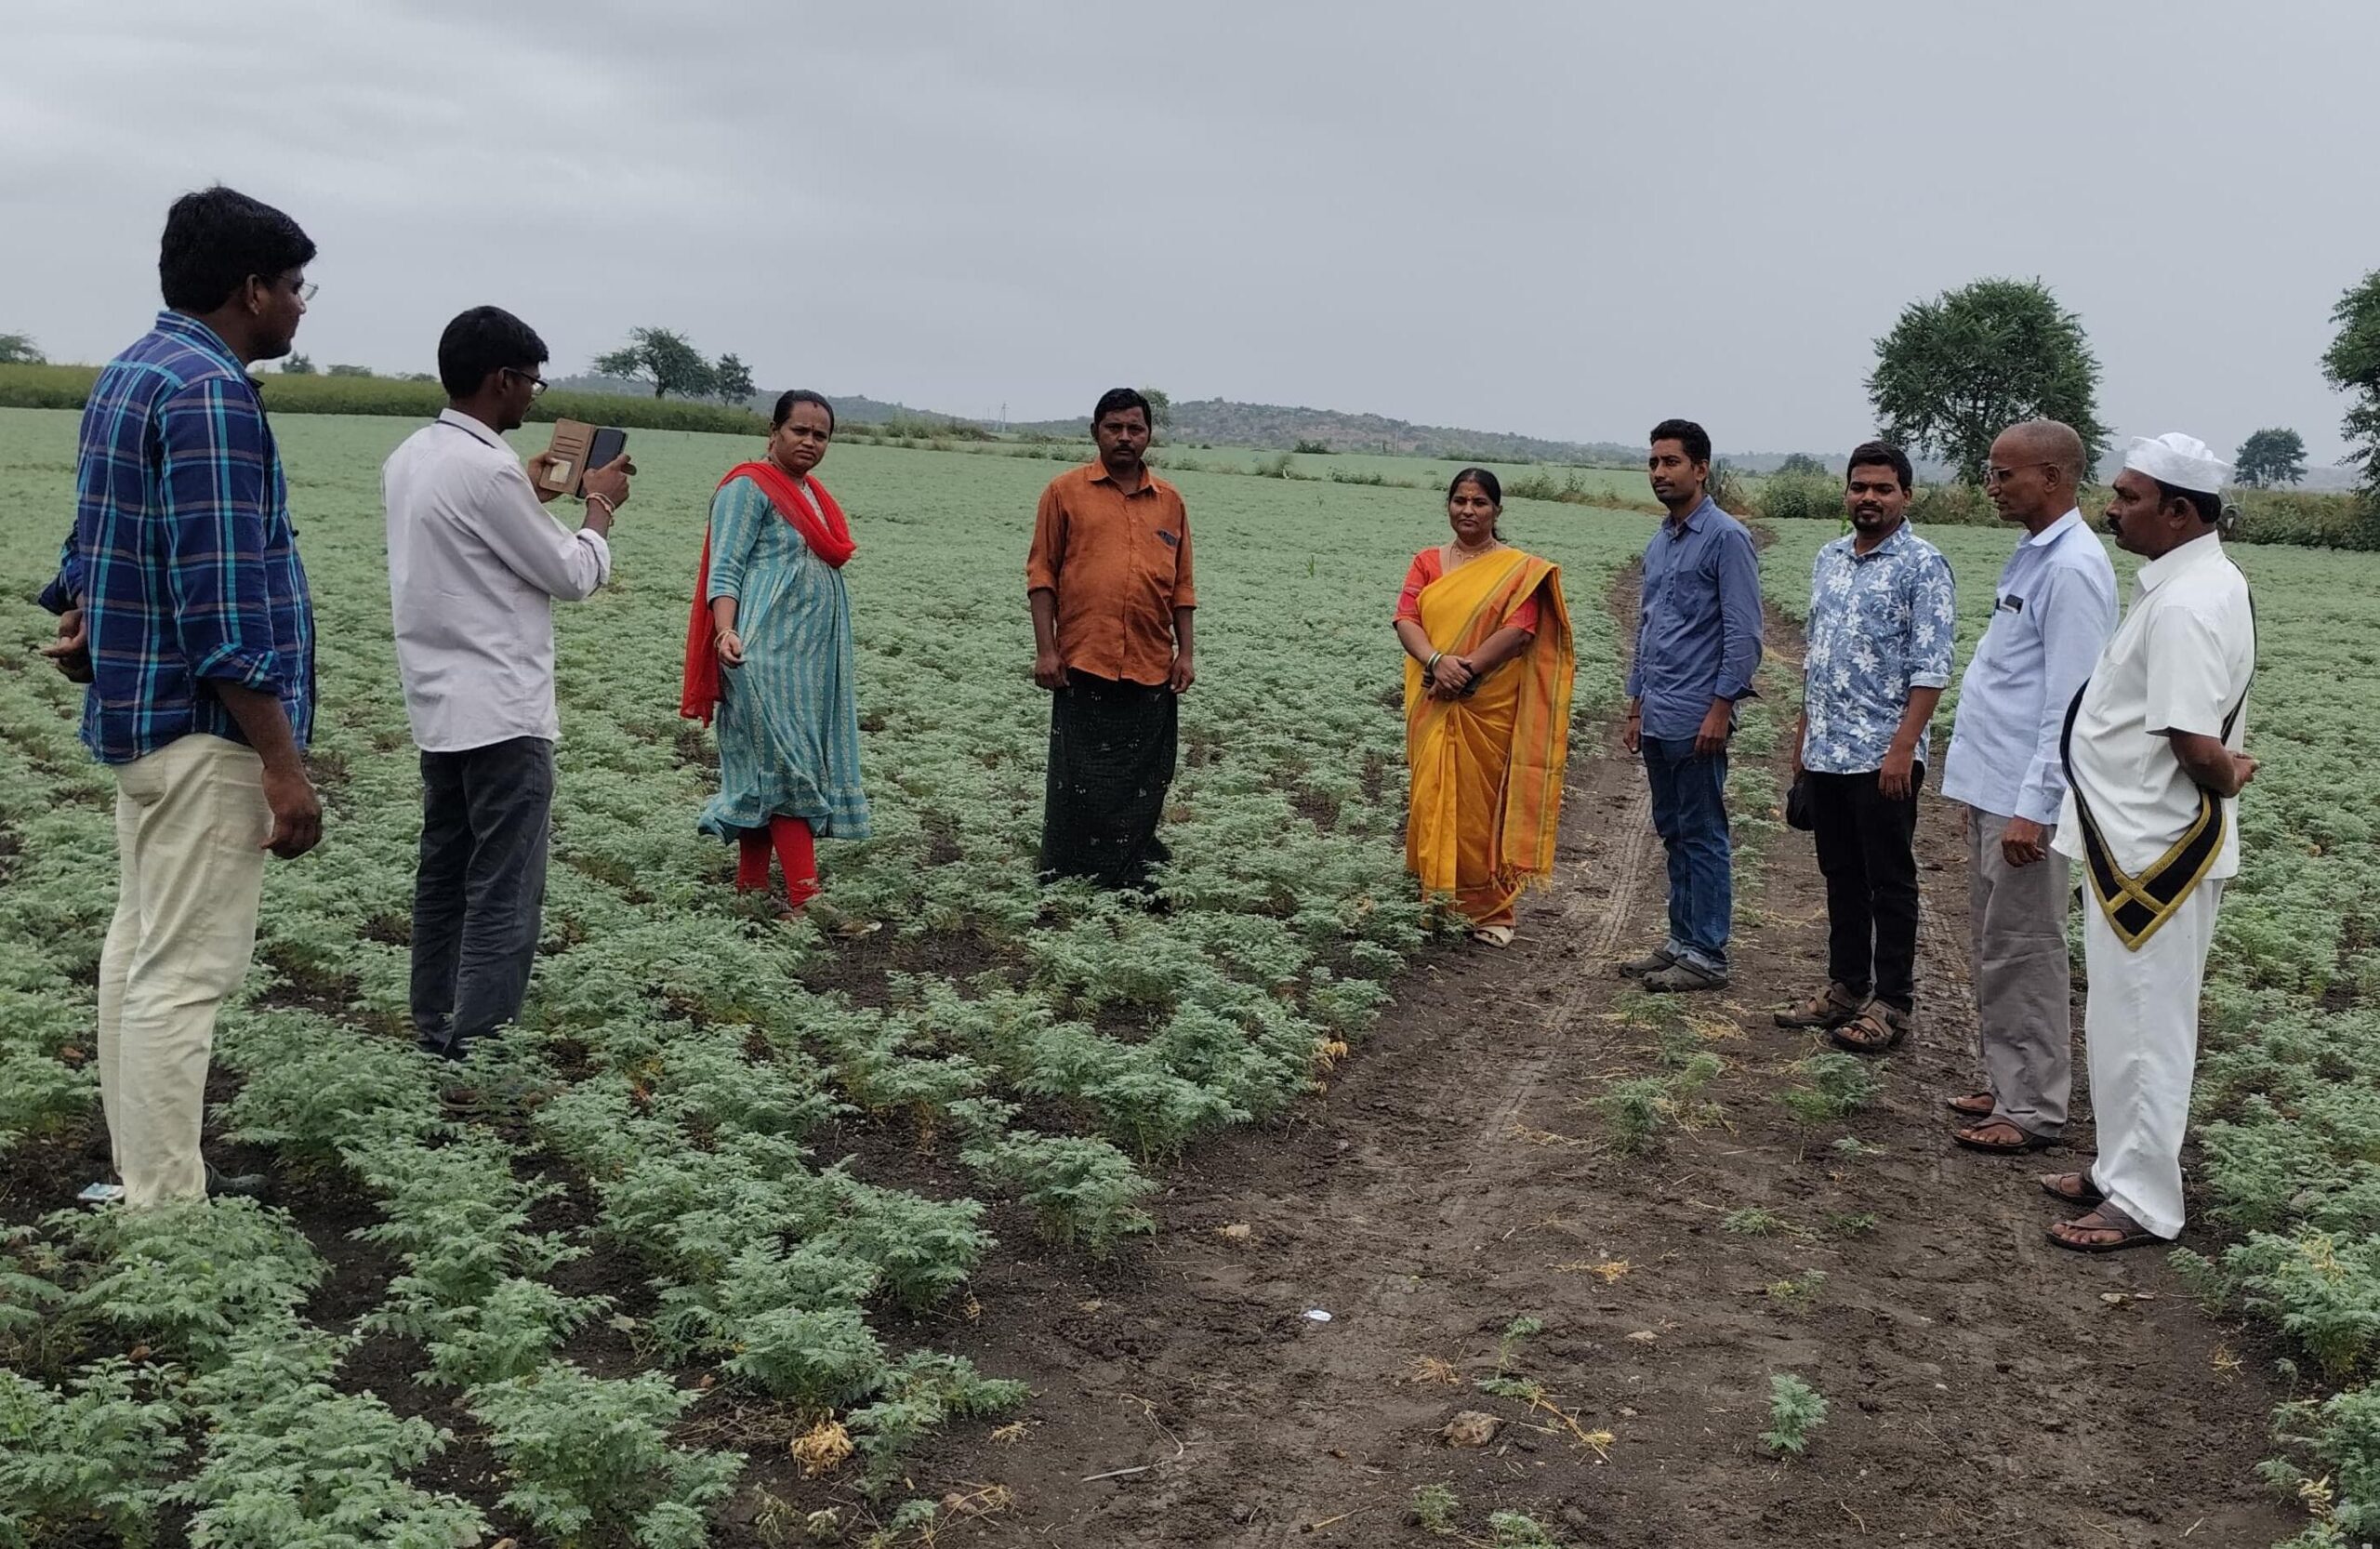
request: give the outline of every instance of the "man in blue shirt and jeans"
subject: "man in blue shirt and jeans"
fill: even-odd
[[[1735,725],[1735,702],[1750,695],[1762,653],[1762,606],[1756,561],[1748,530],[1708,497],[1712,444],[1701,426],[1672,418],[1653,428],[1647,462],[1650,484],[1668,513],[1646,549],[1636,648],[1626,685],[1629,702],[1622,747],[1643,756],[1650,787],[1653,820],[1668,854],[1669,935],[1661,947],[1620,967],[1657,992],[1715,990],[1728,984],[1726,949],[1732,917],[1731,846],[1724,799],[1727,744]]]
[[[267,854],[294,859],[319,841],[322,811],[303,762],[315,701],[313,619],[277,449],[248,365],[287,354],[312,288],[302,272],[316,248],[286,214],[219,186],[183,196],[168,212],[159,263],[165,310],[151,331],[104,367],[89,392],[81,426],[74,523],[44,602],[60,615],[57,642],[44,649],[73,679],[88,683],[82,739],[116,774],[120,889],[97,981],[99,1081],[116,1168],[131,1209],[220,1192],[256,1193],[261,1181],[219,1179],[202,1158],[201,1133],[216,1013],[250,966]]]

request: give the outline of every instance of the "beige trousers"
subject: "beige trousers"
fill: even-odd
[[[216,1013],[247,972],[255,941],[271,823],[258,756],[245,746],[209,735],[192,734],[119,769],[116,822],[120,864],[120,895],[99,963],[98,1046],[101,1093],[115,1164],[131,1208],[205,1195],[201,1132]]]
[[[2135,951],[2125,948],[2093,899],[2083,901],[2085,961],[2089,983],[2084,1028],[2098,1151],[2089,1169],[2091,1182],[2115,1205],[2149,1231],[2168,1240],[2178,1236],[2186,1221],[2180,1155],[2189,1114],[2204,967],[2214,935],[2225,882],[2208,879],[2193,889],[2165,923]]]
[[[1977,1002],[1978,1053],[1995,1100],[1994,1117],[2034,1135],[2058,1139],[2068,1118],[2072,1066],[2071,966],[2065,932],[2070,895],[2069,861],[2054,850],[2028,867],[2011,867],[2003,857],[2001,840],[2011,819],[1970,806],[1967,816],[1973,983]]]

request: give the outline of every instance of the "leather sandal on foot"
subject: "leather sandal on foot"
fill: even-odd
[[[2050,1148],[2058,1143],[2055,1138],[2035,1134],[2007,1119],[1989,1119],[1982,1123],[1952,1130],[1951,1136],[1955,1143],[1969,1149],[1991,1154],[2015,1155]],[[1992,1132],[1999,1132],[2017,1138],[2003,1138]]]
[[[2038,1181],[2044,1193],[2065,1204],[2079,1208],[2097,1207],[2104,1202],[2105,1197],[2091,1179],[2089,1171],[2039,1175]]]
[[[1508,947],[1514,938],[1514,928],[1504,925],[1483,925],[1473,928],[1470,933],[1472,939],[1490,947],[1500,948]]]
[[[1998,1106],[1994,1094],[1989,1091],[1981,1091],[1954,1096],[1945,1100],[1945,1106],[1953,1112],[1966,1118],[1977,1120],[1989,1119]]]
[[[2105,1253],[2150,1245],[2165,1245],[2169,1239],[2158,1237],[2116,1207],[2103,1202],[2088,1214],[2069,1220],[2053,1221],[2044,1231],[2052,1244],[2072,1251],[2089,1253]],[[2091,1234],[2096,1240],[2086,1239],[2074,1234]]]
[[[1827,1029],[1830,1039],[1842,1049],[1862,1055],[1886,1053],[1905,1039],[1911,1029],[1912,1014],[1878,1000],[1871,1002],[1847,1023]]]
[[[1866,995],[1856,995],[1840,982],[1829,984],[1824,990],[1807,1000],[1778,1010],[1773,1018],[1776,1026],[1786,1028],[1834,1028],[1859,1015],[1870,1004]]]

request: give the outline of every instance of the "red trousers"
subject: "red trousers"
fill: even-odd
[[[786,882],[788,902],[798,905],[818,893],[813,834],[809,822],[801,818],[779,815],[771,817],[767,830],[754,828],[740,830],[736,887],[742,891],[765,891],[769,884],[769,862],[773,845]]]

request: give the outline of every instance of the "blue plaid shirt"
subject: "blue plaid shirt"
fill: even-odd
[[[314,628],[306,577],[298,553],[282,466],[255,384],[214,331],[188,315],[166,311],[150,333],[105,366],[91,391],[81,425],[75,524],[62,549],[60,574],[42,599],[54,611],[82,605],[96,677],[86,696],[82,740],[103,763],[128,763],[192,733],[246,741],[210,681],[277,693],[300,748],[310,739],[314,698]]]

